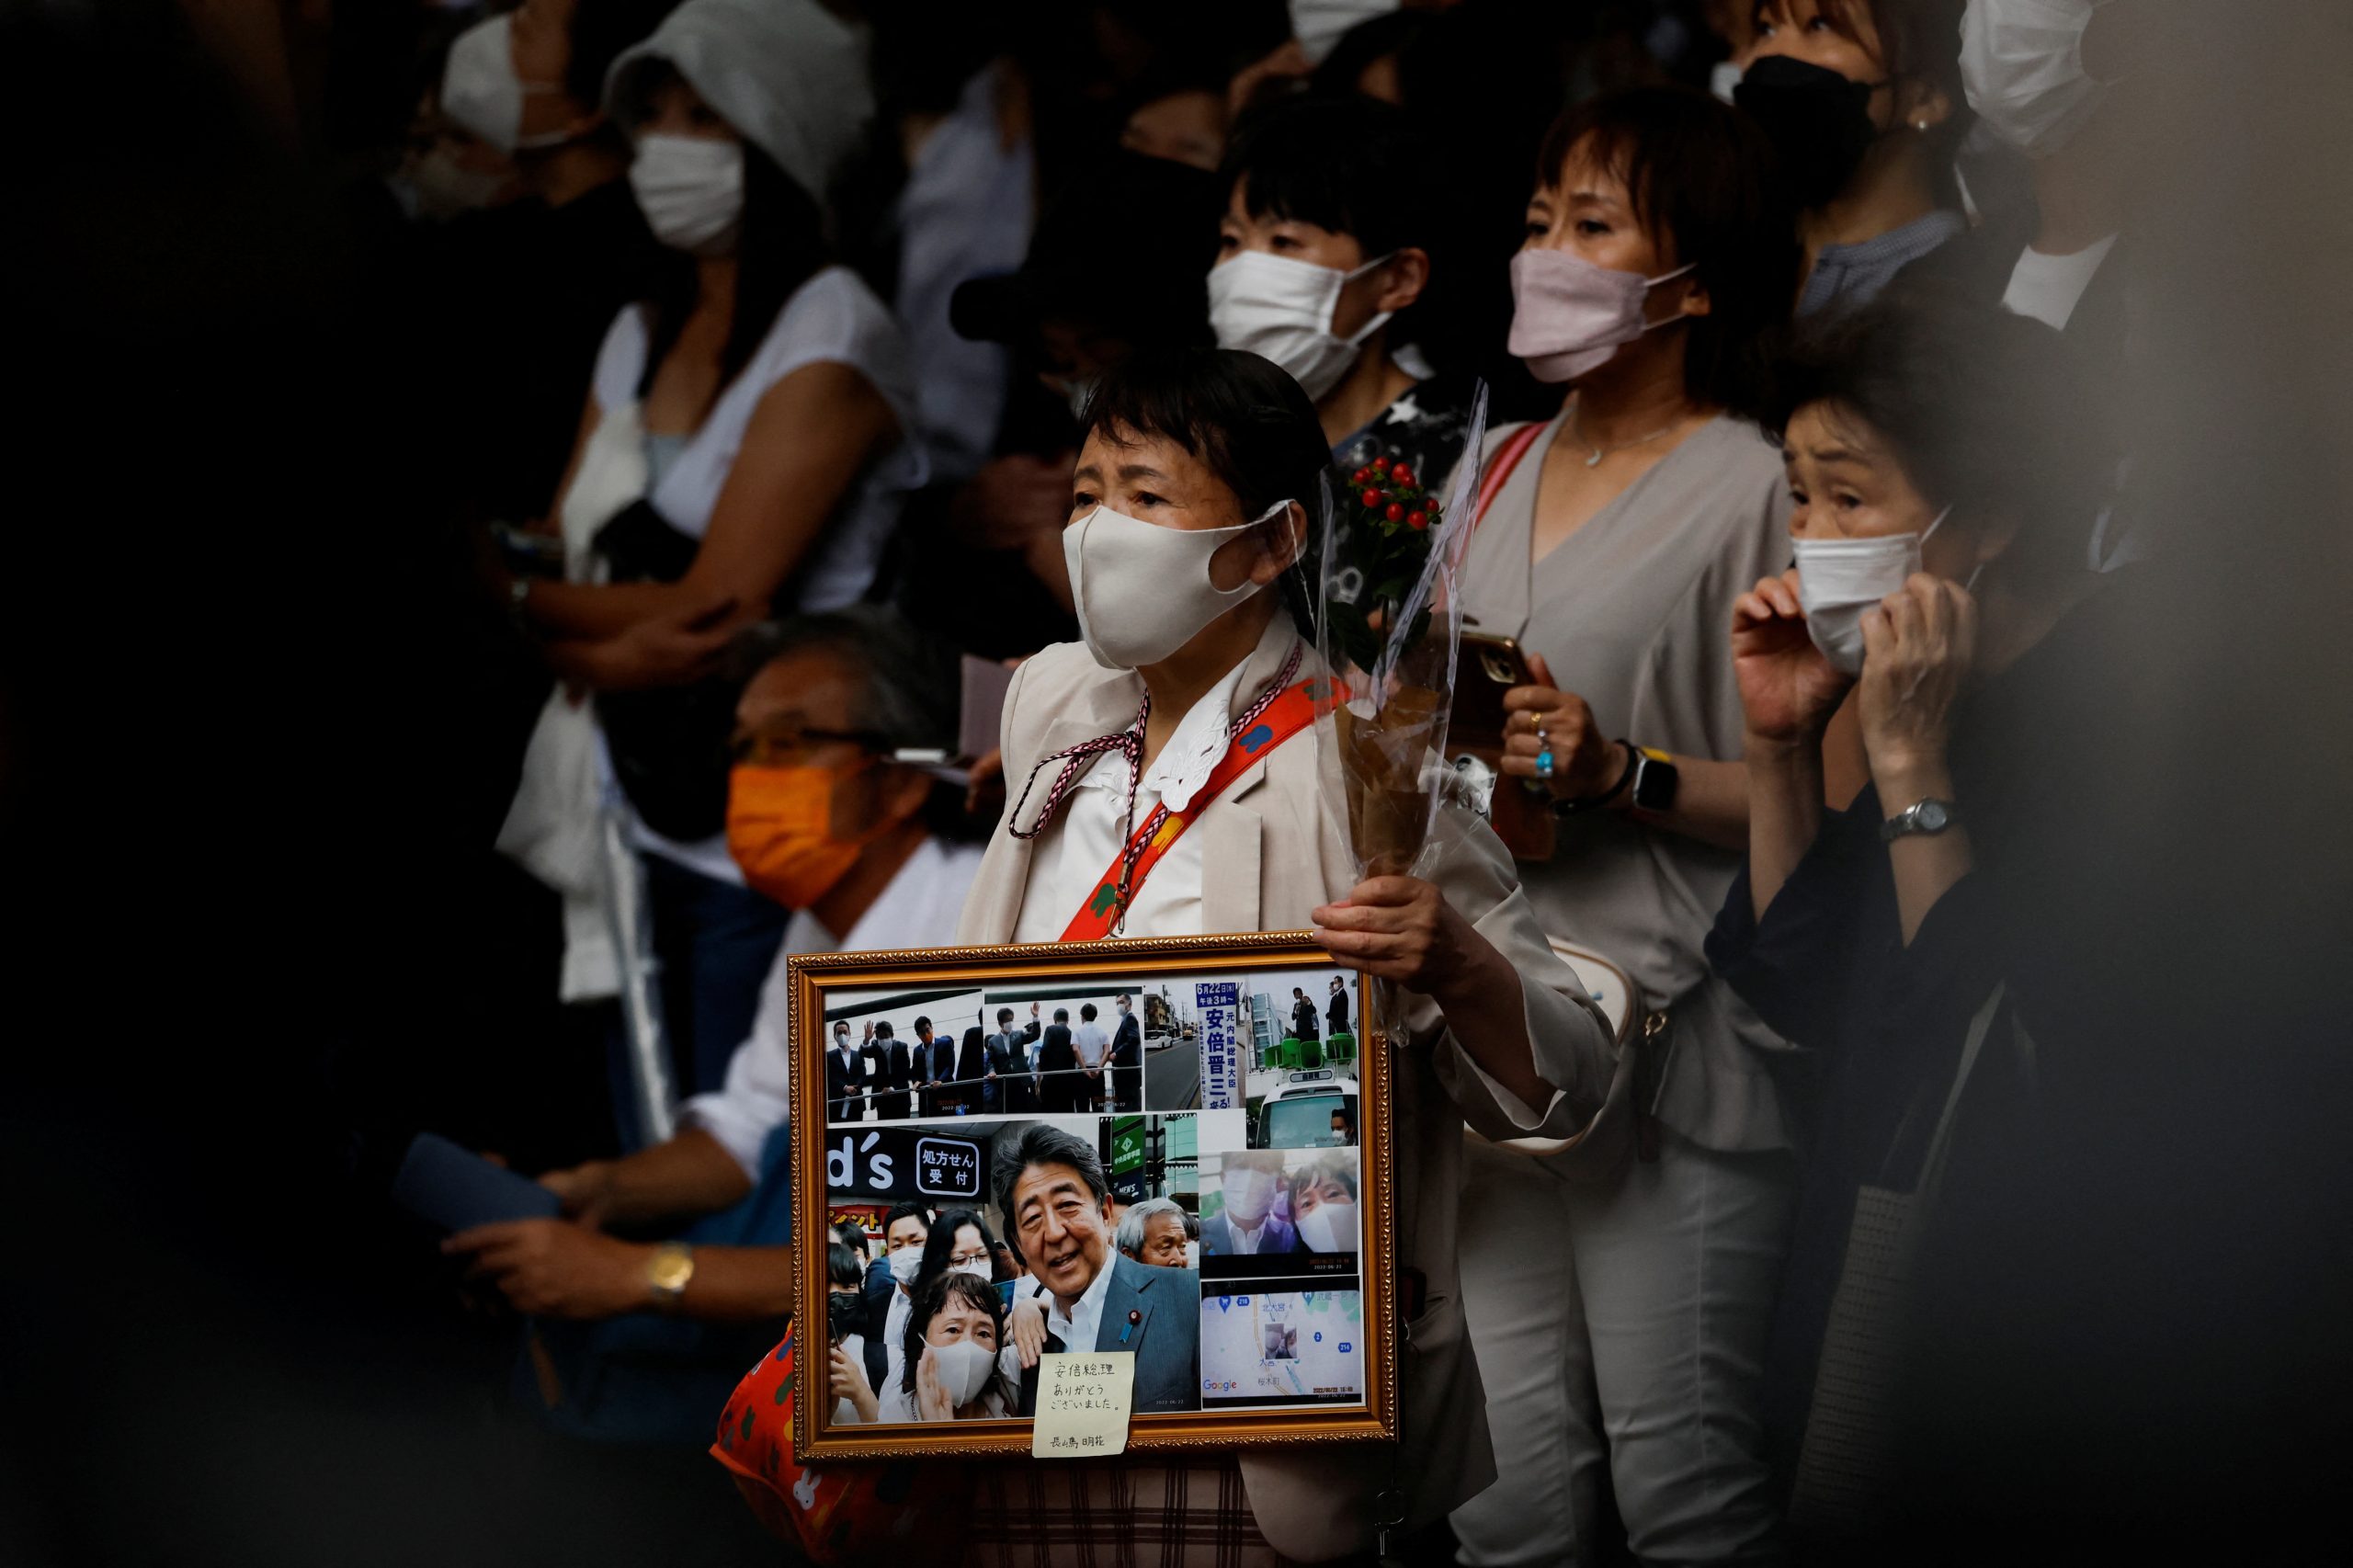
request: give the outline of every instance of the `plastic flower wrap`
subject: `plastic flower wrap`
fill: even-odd
[[[1417,871],[1439,801],[1453,775],[1443,763],[1461,618],[1457,577],[1470,535],[1486,409],[1484,386],[1474,394],[1462,456],[1452,476],[1417,474],[1404,462],[1376,461],[1337,475],[1347,486],[1324,509],[1318,561],[1318,652],[1337,683],[1336,727],[1349,842],[1360,876]],[[1442,499],[1429,487],[1446,484]]]

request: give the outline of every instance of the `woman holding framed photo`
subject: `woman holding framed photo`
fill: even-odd
[[[1239,351],[1191,350],[1140,358],[1107,378],[1087,405],[1064,547],[1085,642],[1050,648],[1022,665],[1006,698],[1001,743],[1015,804],[992,842],[964,911],[958,942],[974,945],[1277,931],[1309,926],[1335,960],[1401,986],[1404,1016],[1382,1020],[1395,1050],[1401,1439],[1392,1466],[1357,1452],[1289,1449],[1208,1460],[1082,1461],[1069,1468],[1070,1506],[1150,1551],[1159,1542],[1232,1541],[1220,1561],[1326,1558],[1373,1548],[1376,1520],[1410,1528],[1435,1521],[1494,1476],[1458,1293],[1454,1231],[1463,1119],[1497,1137],[1566,1133],[1597,1112],[1611,1074],[1610,1034],[1576,976],[1552,953],[1518,893],[1509,857],[1483,823],[1442,807],[1428,876],[1358,878],[1317,764],[1331,726],[1309,694],[1318,682],[1301,558],[1329,452],[1313,406],[1296,382],[1262,358]],[[984,1562],[1013,1549],[1029,1558],[1049,1520],[1028,1486],[983,1487],[972,1536]]]

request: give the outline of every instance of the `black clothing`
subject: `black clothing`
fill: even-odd
[[[1132,1012],[1119,1018],[1108,1058],[1111,1070],[1109,1074],[1114,1111],[1139,1112],[1142,1109],[1142,1074],[1143,1051],[1140,1023]]]
[[[988,1040],[989,1070],[998,1074],[996,1109],[1006,1112],[1034,1110],[1038,1105],[1037,1090],[1031,1079],[1026,1051],[1028,1043],[1040,1038],[1040,1025],[1034,1021],[1020,1028],[991,1036]]]
[[[955,1076],[956,1049],[952,1037],[945,1033],[936,1033],[927,1046],[918,1041],[916,1047],[916,1078],[937,1084],[944,1083]],[[931,1117],[948,1113],[957,1090],[934,1088],[922,1093],[920,1114]]]
[[[869,1328],[863,1338],[865,1365],[870,1388],[881,1390],[887,1372],[888,1349],[884,1329],[897,1286],[885,1260],[878,1259],[869,1265],[861,1289]]]
[[[825,1055],[828,1120],[838,1122],[863,1119],[863,1100],[858,1097],[864,1084],[863,1064],[858,1052],[829,1048]]]
[[[1059,1023],[1045,1028],[1038,1062],[1042,1078],[1040,1089],[1041,1108],[1049,1114],[1074,1114],[1082,1108],[1083,1081],[1074,1070],[1080,1066],[1069,1027]]]
[[[1326,1015],[1329,1033],[1335,1034],[1345,1033],[1348,1028],[1349,1007],[1347,993],[1344,988],[1331,994],[1327,1006]]]
[[[1334,447],[1335,489],[1344,498],[1358,487],[1350,483],[1356,470],[1374,462],[1408,464],[1417,483],[1428,490],[1443,484],[1464,453],[1476,384],[1470,377],[1441,375],[1415,383],[1363,428],[1346,437]]]
[[[957,1053],[953,1072],[954,1078],[960,1081],[958,1086],[945,1092],[951,1104],[961,1104],[969,1111],[984,1107],[984,1075],[989,1070],[990,1056],[983,1033],[977,1025],[967,1029]]]
[[[1292,1017],[1292,1029],[1295,1036],[1302,1041],[1311,1041],[1318,1039],[1318,1012],[1313,1000],[1302,997],[1295,1003]]]
[[[910,1114],[911,1096],[908,1092],[915,1079],[915,1069],[908,1043],[895,1039],[879,1043],[882,1070],[877,1084],[878,1092],[875,1096],[876,1115],[882,1119],[904,1119]]]

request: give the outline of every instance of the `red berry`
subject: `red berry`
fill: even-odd
[[[1408,526],[1417,530],[1427,528],[1430,520],[1428,514],[1419,508],[1408,513],[1404,519]]]
[[[1391,477],[1398,485],[1410,485],[1413,482],[1413,472],[1408,464],[1401,461],[1395,464],[1390,471]]]
[[[1386,506],[1385,516],[1387,520],[1393,523],[1404,520],[1406,515],[1404,506],[1401,504],[1392,502]]]
[[[1381,501],[1381,492],[1369,488],[1362,492],[1362,504],[1368,507],[1378,506]]]
[[[1360,467],[1352,474],[1352,481],[1360,485],[1365,483],[1370,478],[1371,473],[1370,467]]]

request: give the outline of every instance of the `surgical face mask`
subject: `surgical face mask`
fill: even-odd
[[[790,909],[807,909],[839,881],[867,846],[892,824],[883,817],[857,837],[844,842],[831,835],[832,803],[839,783],[865,770],[866,763],[843,767],[739,766],[732,769],[726,823],[728,848],[748,885]]]
[[[994,1270],[990,1262],[984,1259],[962,1262],[951,1265],[949,1272],[965,1274],[985,1282],[993,1281]]]
[[[1198,1242],[1188,1240],[1185,1246],[1185,1267],[1197,1270],[1200,1267],[1200,1247]]]
[[[1832,666],[1848,676],[1859,676],[1864,661],[1863,616],[1922,569],[1922,545],[1949,515],[1949,507],[1923,532],[1856,539],[1792,540],[1800,579],[1799,596],[1813,642]]]
[[[733,140],[654,133],[639,139],[630,171],[630,183],[651,231],[662,244],[702,256],[725,255],[734,244],[744,201],[745,157],[742,144]]]
[[[1060,385],[1073,419],[1083,423],[1086,407],[1099,381],[1098,376],[1074,376],[1061,378]]]
[[[1734,93],[1743,78],[1743,69],[1735,61],[1727,60],[1718,62],[1711,69],[1710,90],[1712,96],[1728,104],[1734,102]]]
[[[849,1045],[849,1035],[846,1030],[835,1033],[835,1047],[846,1051]]]
[[[1293,33],[1311,65],[1321,64],[1348,30],[1365,21],[1398,8],[1399,0],[1289,0]]]
[[[504,153],[558,145],[569,139],[562,131],[523,137],[520,131],[525,94],[563,92],[562,84],[524,84],[514,72],[510,41],[511,15],[501,14],[463,31],[449,45],[440,96],[441,112],[473,135]]]
[[[969,1338],[928,1346],[941,1384],[958,1409],[981,1398],[995,1365],[995,1353],[977,1340]]]
[[[1562,249],[1528,249],[1516,254],[1509,267],[1516,309],[1506,347],[1540,381],[1553,383],[1575,381],[1610,360],[1620,347],[1666,322],[1652,323],[1645,319],[1645,301],[1650,289],[1695,270],[1691,263],[1654,278],[1598,267]]]
[[[1325,1202],[1296,1217],[1296,1226],[1300,1238],[1311,1250],[1320,1253],[1355,1252],[1358,1244],[1358,1210],[1354,1203]]]
[[[1269,1172],[1249,1168],[1225,1176],[1222,1184],[1225,1207],[1230,1220],[1246,1229],[1256,1229],[1270,1211],[1277,1178]]]
[[[1126,671],[1159,663],[1178,651],[1220,615],[1262,590],[1247,577],[1233,589],[1218,589],[1210,578],[1210,562],[1220,547],[1275,517],[1290,505],[1285,500],[1248,523],[1222,528],[1188,529],[1155,525],[1099,506],[1064,529],[1065,560],[1083,638],[1100,666]]]
[[[1802,208],[1818,208],[1837,196],[1852,180],[1880,133],[1869,112],[1870,99],[1879,85],[1857,82],[1826,68],[1791,57],[1776,55],[1756,59],[1746,71],[1733,97],[1737,106],[1757,122],[1778,152],[1794,199]]]
[[[911,1286],[920,1269],[923,1249],[920,1244],[912,1244],[889,1254],[887,1266],[893,1279],[901,1286]]]
[[[2082,58],[2083,37],[2093,14],[2106,0],[1970,0],[1961,20],[1960,66],[1967,102],[1996,138],[2034,158],[2060,152],[2092,118],[2109,87],[2086,73]]]
[[[1209,272],[1209,317],[1220,348],[1257,353],[1293,376],[1313,402],[1325,395],[1357,360],[1362,344],[1391,319],[1391,312],[1376,312],[1357,333],[1343,340],[1330,331],[1343,287],[1389,261],[1385,255],[1349,272],[1256,251],[1243,251]]]

